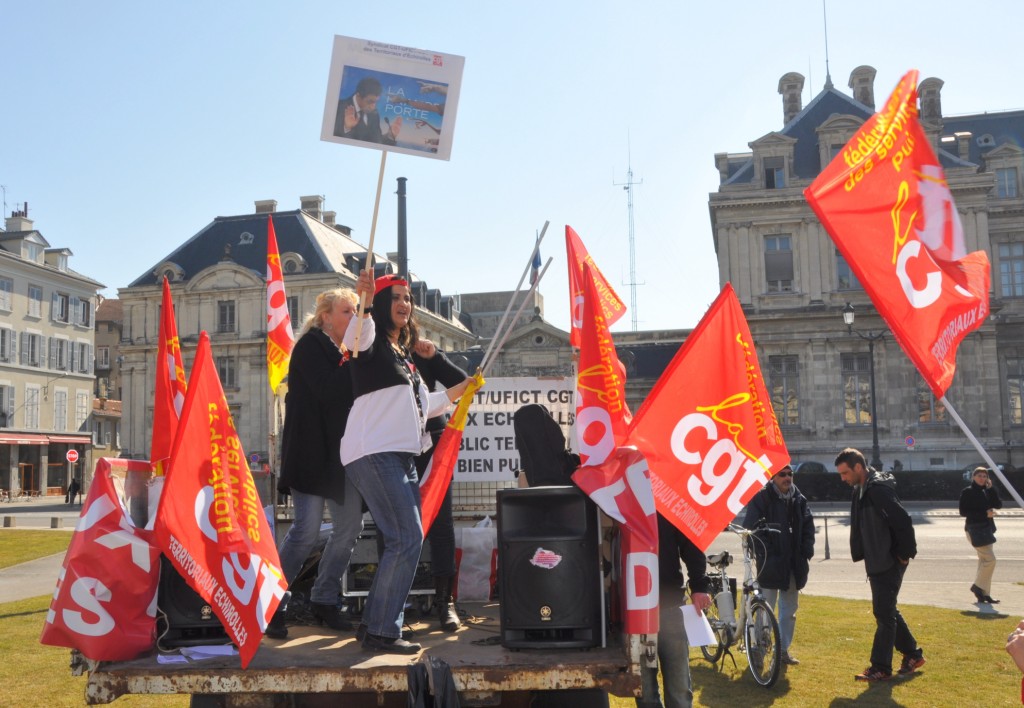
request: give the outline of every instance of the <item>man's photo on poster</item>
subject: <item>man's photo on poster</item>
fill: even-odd
[[[333,136],[340,138],[400,147],[421,152],[436,153],[443,124],[448,85],[444,83],[346,65],[343,69],[335,116],[333,122]]]

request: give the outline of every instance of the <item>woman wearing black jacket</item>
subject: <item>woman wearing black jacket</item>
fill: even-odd
[[[343,335],[356,310],[357,296],[351,289],[333,289],[318,295],[313,313],[308,317],[290,358],[282,443],[281,475],[278,490],[292,497],[295,518],[279,550],[283,573],[290,584],[317,543],[325,505],[332,522],[332,530],[321,557],[317,577],[310,594],[310,610],[318,620],[336,630],[350,630],[353,626],[340,610],[341,582],[362,526],[362,498],[347,478],[340,461],[338,449],[353,401],[352,384],[347,354],[341,344]],[[266,634],[273,639],[288,636],[283,613],[278,611],[268,626]]]
[[[1002,504],[990,478],[987,467],[976,467],[972,474],[972,483],[961,492],[959,503],[959,514],[965,517],[965,530],[968,539],[978,555],[978,563],[975,580],[970,589],[980,603],[999,603],[990,596],[992,578],[996,563],[994,548],[996,527],[994,522],[995,510],[1001,508]]]

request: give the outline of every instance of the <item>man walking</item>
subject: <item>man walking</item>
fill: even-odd
[[[922,652],[897,607],[898,595],[907,566],[916,553],[916,539],[911,519],[895,493],[895,480],[891,474],[868,467],[863,454],[854,448],[846,448],[836,457],[835,464],[842,479],[854,489],[851,507],[850,545],[853,562],[864,560],[872,595],[872,604],[876,628],[871,654],[871,665],[861,673],[855,676],[856,680],[877,681],[891,678],[894,647],[904,654],[898,674],[911,674],[926,663]]]
[[[794,635],[799,591],[806,585],[809,569],[809,559],[813,557],[815,531],[812,516],[807,506],[807,501],[794,483],[792,467],[785,465],[748,503],[743,526],[754,530],[763,519],[773,531],[763,530],[757,535],[764,543],[754,543],[758,572],[758,581],[770,606],[776,610],[779,621],[782,647],[782,662],[787,665],[796,665],[800,663],[789,651]]]

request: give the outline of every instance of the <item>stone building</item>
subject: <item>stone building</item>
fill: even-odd
[[[90,422],[94,382],[94,315],[101,284],[69,268],[72,252],[66,248],[53,248],[28,217],[27,206],[5,219],[5,229],[0,231],[0,489],[12,495],[63,495],[73,476],[88,484],[93,461]],[[76,463],[67,462],[67,452],[73,448],[79,457]]]
[[[794,461],[812,459],[830,463],[838,449],[850,444],[869,452],[872,432],[870,375],[873,363],[877,386],[875,403],[881,458],[887,469],[898,462],[906,469],[955,468],[975,463],[981,458],[893,339],[859,283],[803,197],[803,191],[876,108],[875,69],[861,65],[850,74],[851,96],[833,87],[831,80],[806,106],[802,105],[803,76],[792,72],[779,79],[784,111],[781,127],[751,141],[748,152],[715,154],[721,186],[708,197],[721,285],[731,281],[747,316],[780,423]],[[942,80],[929,78],[919,84],[921,118],[943,167],[963,225],[968,251],[987,250],[993,266],[992,317],[959,346],[957,375],[946,397],[996,461],[1024,464],[1024,454],[1014,450],[1024,442],[1024,200],[1021,190],[1024,111],[944,116],[941,107]],[[847,331],[841,314],[849,302],[857,313],[855,328],[865,335],[884,335],[872,342]]]
[[[276,200],[257,200],[253,213],[217,218],[119,292],[123,315],[120,349],[123,398],[123,424],[121,443],[125,456],[143,460],[149,458],[162,279],[169,278],[186,373],[190,371],[200,331],[208,331],[214,359],[245,452],[262,460],[268,459],[272,401],[266,365],[266,263],[268,218],[273,218],[293,328],[298,334],[319,293],[335,287],[354,287],[358,272],[366,261],[366,247],[352,239],[350,229],[335,222],[335,213],[323,210],[323,196],[300,197],[300,209],[278,212]],[[441,295],[413,273],[410,286],[423,304],[417,316],[424,334],[445,350],[466,350],[477,340],[461,321],[454,298]],[[373,256],[377,275],[396,271],[395,263],[380,255]]]

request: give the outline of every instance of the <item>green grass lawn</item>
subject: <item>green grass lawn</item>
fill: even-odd
[[[1003,648],[1007,636],[1022,618],[902,604],[901,611],[925,651],[927,664],[914,676],[871,685],[853,680],[853,675],[867,666],[874,625],[869,602],[802,596],[792,652],[802,663],[785,671],[773,688],[767,690],[755,684],[747,671],[745,657],[737,651],[735,668],[727,657],[724,669],[716,668],[703,659],[698,649],[691,650],[691,663],[696,705],[720,707],[795,706],[965,706],[1020,706],[1020,675]],[[50,598],[45,596],[0,605],[0,684],[4,687],[0,704],[15,706],[81,706],[84,700],[85,677],[70,676],[68,649],[40,645],[39,640]],[[65,550],[72,534],[58,531],[8,530],[0,532],[0,568]],[[126,696],[115,702],[114,706],[188,706],[187,696]],[[633,707],[632,699],[611,698],[613,708]]]
[[[691,668],[696,705],[705,706],[909,706],[1021,706],[1021,675],[1004,649],[1006,638],[1021,618],[902,604],[901,611],[925,652],[927,663],[915,676],[868,684],[852,678],[868,665],[874,626],[870,602],[802,596],[792,651],[802,664],[785,670],[774,687],[766,689],[757,685],[747,670],[745,657],[737,651],[735,669],[727,656],[724,670],[716,669],[702,657],[698,649],[691,650]],[[632,700],[612,699],[613,708],[633,706]],[[899,653],[894,660],[898,668]]]
[[[57,553],[62,553],[66,551],[71,539],[73,529],[61,530],[44,530],[4,529],[0,532],[0,569]]]

